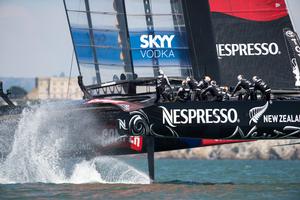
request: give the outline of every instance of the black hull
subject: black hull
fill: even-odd
[[[125,103],[132,105],[132,103],[122,102],[123,107],[116,104],[97,102],[90,103],[86,102],[54,103],[46,108],[48,116],[42,124],[39,124],[39,131],[41,135],[51,134],[48,129],[52,126],[60,127],[63,130],[68,130],[67,132],[61,131],[66,139],[66,143],[61,153],[63,157],[85,157],[88,159],[99,156],[106,155],[123,155],[147,153],[147,145],[146,138],[141,136],[131,136],[123,135],[118,131],[119,117],[127,113],[123,110]],[[21,108],[17,109],[10,109],[2,107],[2,112],[0,116],[0,157],[5,158],[10,152],[14,140],[14,136],[19,122],[23,117]],[[227,143],[242,142],[240,141],[229,141],[227,140],[221,141],[197,139],[175,138],[154,138],[154,151],[157,152],[201,147],[205,146],[226,144]],[[28,108],[34,113],[37,108]],[[138,106],[142,109],[145,105]]]
[[[216,102],[198,102],[176,103],[163,103],[139,110],[135,112],[130,112],[119,118],[119,129],[122,134],[129,135],[151,135],[155,137],[168,138],[191,138],[214,139],[262,140],[273,139],[296,139],[300,138],[300,101],[276,101],[271,102],[259,101],[238,101]]]

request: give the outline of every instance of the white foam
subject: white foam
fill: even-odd
[[[14,140],[12,150],[4,161],[0,165],[0,184],[21,183],[32,183],[36,182],[49,183],[72,183],[76,184],[89,183],[115,183],[138,184],[146,184],[150,183],[148,176],[127,164],[117,159],[106,157],[99,157],[88,161],[76,159],[67,159],[60,154],[71,140],[72,134],[69,127],[77,122],[65,120],[62,122],[59,118],[60,113],[52,112],[53,106],[46,104],[32,110],[25,110],[23,113],[14,136]]]

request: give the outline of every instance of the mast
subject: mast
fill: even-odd
[[[127,75],[127,79],[131,80],[134,79],[134,71],[132,59],[132,55],[131,48],[129,40],[129,33],[126,12],[125,0],[114,0],[114,8],[117,12],[117,14],[116,19],[117,17],[118,25],[120,30],[119,32],[119,36],[121,44],[122,51],[121,55],[124,61],[125,67],[124,65],[125,74]]]
[[[150,0],[143,0],[145,14],[145,18],[147,27],[148,34],[154,36],[155,34],[154,29],[154,25],[153,20],[151,7],[150,2]],[[155,77],[158,76],[159,64],[159,60],[157,58],[153,57],[152,59],[153,71]],[[154,48],[151,50],[155,50],[155,46]]]

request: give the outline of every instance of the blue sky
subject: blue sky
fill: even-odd
[[[72,49],[72,45],[62,0],[0,0],[0,77],[25,77],[48,76],[58,75],[62,72],[68,75],[71,61]],[[297,30],[300,31],[300,16],[300,0],[288,0],[288,4],[292,11],[292,17]],[[76,65],[74,64],[73,75],[77,75]]]
[[[72,52],[72,45],[69,32],[62,0],[0,0],[0,72],[0,76],[29,77],[42,76],[57,75],[62,72],[68,73],[70,65]],[[78,73],[75,69],[73,73]]]

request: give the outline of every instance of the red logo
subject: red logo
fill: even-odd
[[[130,136],[129,140],[130,146],[130,148],[136,151],[140,152],[142,151],[143,143],[143,137],[141,136]]]

